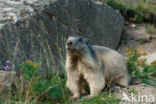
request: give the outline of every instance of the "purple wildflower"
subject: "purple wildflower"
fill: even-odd
[[[40,71],[39,76],[42,76],[42,72],[41,73]]]
[[[10,70],[10,66],[8,65],[4,67],[5,72],[6,71],[9,71]]]
[[[6,61],[6,66],[4,68],[5,71],[9,71],[10,69],[10,61],[8,61],[10,60]]]
[[[10,61],[8,61],[10,60],[6,61],[6,65],[10,65]]]

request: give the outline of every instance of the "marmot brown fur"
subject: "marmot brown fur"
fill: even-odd
[[[91,46],[86,39],[86,38],[78,36],[72,36],[68,38],[66,44],[66,62],[65,66],[67,75],[67,80],[66,85],[72,93],[73,94],[72,98],[79,98],[80,96],[84,91],[83,85],[82,82],[85,81],[88,83],[90,91],[90,96],[93,96],[99,93],[104,89],[105,85],[109,85],[116,84],[123,87],[127,87],[128,85],[129,80],[129,76],[127,67],[127,63],[124,57],[121,55],[116,51],[106,47],[100,46],[95,45]]]

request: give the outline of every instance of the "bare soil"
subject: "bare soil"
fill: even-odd
[[[120,104],[156,104],[156,87],[151,86],[142,84],[138,84],[140,85],[132,85],[127,88],[124,88],[118,91],[114,92],[115,96],[120,99],[122,100],[124,98],[124,95],[122,94],[126,94],[127,96],[130,100],[131,101],[125,100],[123,100],[124,101]],[[152,101],[154,98],[154,102]]]
[[[144,49],[147,53],[148,54],[150,54],[156,52],[156,34],[151,34],[147,33],[145,26],[146,25],[134,24],[129,24],[125,27],[125,31],[124,34],[120,43],[119,50],[118,48],[119,53],[120,53],[125,56],[127,56],[126,52],[126,48],[132,48],[130,47],[137,48],[139,47]]]

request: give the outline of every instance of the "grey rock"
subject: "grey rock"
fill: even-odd
[[[29,12],[23,15],[22,11],[20,12],[16,12],[17,20],[12,25],[9,21],[1,30],[0,35],[0,64],[1,68],[4,65],[5,61],[10,59],[14,63],[18,63],[28,59],[36,61],[42,62],[43,67],[47,66],[47,70],[52,68],[56,69],[62,69],[64,68],[65,52],[65,44],[66,38],[70,35],[79,35],[87,37],[92,44],[96,44],[101,45],[115,49],[117,49],[120,40],[124,25],[124,20],[122,16],[118,12],[107,5],[100,2],[89,0],[52,0],[50,4],[48,4],[49,2],[45,0],[45,6],[42,2],[38,3],[34,3],[28,8]],[[28,15],[32,12],[34,13],[32,15]],[[28,2],[27,5],[31,2]],[[58,68],[58,66],[62,66],[60,67]],[[20,17],[20,19],[17,18]]]
[[[113,92],[121,90],[121,87],[119,86],[114,86],[111,88],[111,92]]]

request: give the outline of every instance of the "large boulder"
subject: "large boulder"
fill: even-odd
[[[79,35],[87,37],[92,44],[96,44],[101,45],[115,49],[117,48],[120,40],[124,25],[124,20],[120,13],[113,9],[109,6],[100,2],[96,1],[88,0],[52,0],[51,4],[45,6],[42,11],[38,10],[38,12],[33,16],[28,17],[23,19],[19,19],[15,24],[10,24],[3,26],[0,32],[0,64],[1,68],[2,68],[6,60],[10,60],[16,64],[23,61],[27,59],[36,61],[41,62],[41,65],[49,67],[46,69],[56,68],[56,66],[60,66],[64,67],[65,49],[65,44],[66,38],[70,35]],[[63,69],[61,68],[59,67],[59,69]]]

